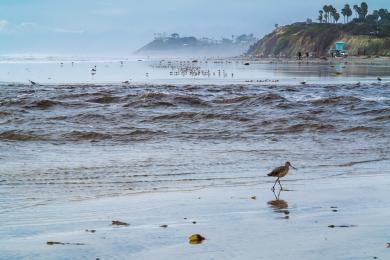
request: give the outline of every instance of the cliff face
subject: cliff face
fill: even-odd
[[[359,25],[323,24],[314,24],[296,23],[291,25],[280,27],[264,37],[249,49],[246,55],[265,57],[292,57],[296,56],[299,51],[304,54],[308,52],[318,57],[327,55],[329,50],[334,47],[335,41],[344,41],[349,55],[373,55],[390,56],[390,37],[381,37],[361,35],[355,33],[360,31],[369,30],[369,28],[359,28]]]

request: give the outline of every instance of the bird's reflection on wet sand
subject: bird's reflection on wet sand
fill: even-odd
[[[280,214],[281,214],[281,218],[288,219],[290,214],[290,212],[288,209],[288,202],[284,200],[280,199],[280,195],[282,191],[280,189],[276,195],[275,191],[272,191],[275,197],[275,200],[268,201],[267,204],[270,208],[272,208],[275,213]]]

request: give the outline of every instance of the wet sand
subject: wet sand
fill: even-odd
[[[248,186],[234,187],[225,186],[190,191],[145,193],[127,196],[79,201],[20,209],[4,218],[0,226],[0,254],[3,259],[200,259],[377,259],[388,259],[390,252],[386,242],[390,242],[388,219],[390,203],[388,199],[390,179],[386,177],[390,172],[387,168],[374,174],[345,177],[340,175],[327,178],[299,179],[299,170],[291,173],[283,184],[288,191],[282,191],[277,200],[278,192],[274,194],[270,189],[272,182]],[[202,244],[192,245],[188,243],[188,236],[197,232],[206,238]],[[111,226],[111,220],[118,220],[131,224],[128,226]],[[48,245],[47,240],[71,244],[60,244]],[[375,167],[375,162],[365,163],[362,167]],[[266,173],[259,169],[259,175]],[[76,245],[71,243],[81,243],[85,245]],[[324,167],[317,171],[326,171]],[[89,233],[85,230],[97,230]]]

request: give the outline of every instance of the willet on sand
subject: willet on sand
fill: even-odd
[[[283,188],[280,182],[280,178],[281,178],[287,175],[289,170],[289,168],[290,166],[295,169],[297,169],[296,168],[292,166],[290,162],[287,161],[284,166],[281,166],[276,168],[271,172],[268,174],[266,175],[272,177],[277,177],[277,179],[274,184],[272,188],[273,191],[277,182],[279,183],[281,189],[283,189]]]

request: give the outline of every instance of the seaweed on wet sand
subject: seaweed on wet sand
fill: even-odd
[[[71,243],[65,242],[51,241],[47,241],[46,244],[49,245],[86,245],[83,243]]]
[[[203,235],[198,234],[194,234],[190,236],[189,239],[189,243],[192,244],[199,244],[203,242],[204,239],[205,241],[205,237],[201,236]]]
[[[346,228],[355,227],[358,225],[332,225],[334,224],[327,226],[330,228],[335,228],[337,227],[342,228]]]
[[[112,225],[121,226],[128,226],[131,224],[128,224],[128,223],[117,220],[112,220]]]

